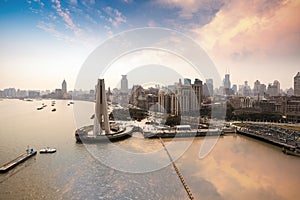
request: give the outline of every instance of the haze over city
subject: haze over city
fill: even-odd
[[[254,1],[242,2],[237,0],[227,1],[177,1],[173,0],[137,1],[130,0],[108,1],[79,1],[75,0],[65,1],[56,0],[48,1],[37,0],[17,1],[5,0],[0,2],[0,19],[1,31],[0,35],[1,51],[0,60],[1,66],[0,71],[1,75],[0,88],[14,87],[24,89],[37,89],[41,90],[54,88],[64,79],[68,80],[69,89],[73,88],[78,73],[82,65],[92,51],[111,36],[133,28],[150,27],[163,27],[178,31],[195,40],[207,53],[216,66],[221,78],[223,78],[226,71],[229,70],[232,84],[242,85],[246,79],[252,88],[257,79],[266,84],[279,80],[282,89],[293,87],[293,78],[299,70],[300,34],[300,26],[299,15],[300,2],[295,0],[287,1]],[[116,74],[116,81],[111,83],[117,85],[120,75]],[[124,64],[124,68],[131,67]],[[170,62],[169,67],[174,63]],[[193,79],[198,77],[188,77]]]

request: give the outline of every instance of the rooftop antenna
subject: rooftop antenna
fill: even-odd
[[[226,74],[230,74],[229,67],[226,67]]]

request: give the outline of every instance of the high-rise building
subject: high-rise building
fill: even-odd
[[[191,110],[196,110],[200,109],[200,107],[203,97],[203,85],[201,80],[199,79],[195,79],[194,84],[192,84],[192,88],[194,92],[196,98],[193,98],[194,95],[191,96],[192,105]]]
[[[264,84],[260,84],[260,87],[259,92],[260,96],[264,96],[266,91],[266,85]]]
[[[226,75],[225,73],[224,85],[224,89],[230,89],[231,87],[230,76],[231,75],[227,73]]]
[[[275,80],[273,83],[273,84],[276,88],[276,93],[278,97],[280,94],[280,84],[278,80]]]
[[[68,94],[67,93],[67,84],[65,80],[63,80],[62,84],[62,88],[61,92],[62,90],[62,95]]]
[[[209,94],[208,96],[213,96],[213,79],[206,79],[206,83]]]
[[[243,86],[242,87],[242,96],[246,97],[251,95],[251,89],[249,85],[248,86],[248,81],[245,81]]]
[[[279,81],[275,80],[272,85],[272,83],[271,83],[268,85],[267,92],[269,96],[279,96],[280,94],[280,85]]]
[[[253,94],[254,96],[258,96],[260,93],[260,85],[261,85],[259,80],[256,80],[254,83]]]
[[[184,79],[184,85],[191,85],[191,79],[185,78]]]
[[[300,72],[298,72],[296,76],[294,78],[294,95],[296,96],[300,96]]]
[[[128,91],[128,84],[127,75],[122,75],[121,84],[121,92],[127,93]]]
[[[237,85],[235,83],[232,87],[233,94],[235,95],[236,94],[238,90],[237,89]]]

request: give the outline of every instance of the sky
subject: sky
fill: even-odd
[[[150,1],[134,0],[46,0],[0,0],[0,75],[0,89],[11,87],[23,89],[51,90],[61,87],[61,82],[66,79],[69,91],[73,89],[79,72],[83,64],[91,53],[100,45],[115,35],[133,29],[147,27],[161,27],[177,31],[191,38],[202,47],[213,62],[221,78],[223,78],[226,71],[230,73],[232,84],[242,85],[246,79],[252,88],[256,79],[267,85],[278,79],[283,90],[293,86],[293,78],[300,69],[300,0],[251,0],[247,1],[233,0],[154,0]],[[117,80],[122,77],[116,72],[114,78],[115,82],[110,82],[111,85],[117,85]],[[144,66],[152,63],[140,63]],[[168,66],[172,66],[171,60]],[[192,79],[198,77],[187,77]]]

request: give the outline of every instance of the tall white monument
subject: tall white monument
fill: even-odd
[[[108,114],[107,104],[107,100],[106,96],[104,79],[98,79],[98,82],[96,90],[96,97],[95,110],[94,127],[93,132],[94,136],[99,135],[103,135],[103,130],[105,135],[110,133],[109,119]]]

